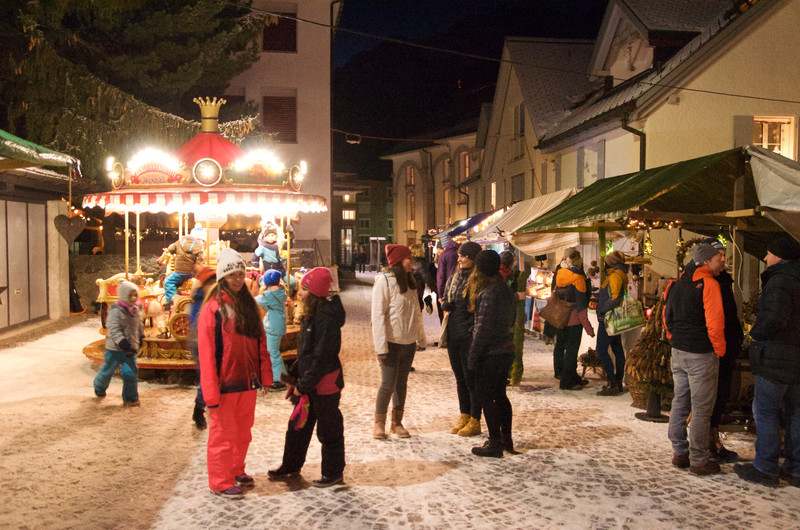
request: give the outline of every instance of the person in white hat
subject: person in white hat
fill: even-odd
[[[207,460],[209,486],[215,494],[228,498],[240,498],[243,494],[242,488],[254,486],[254,479],[245,472],[245,459],[251,438],[257,388],[265,389],[272,384],[272,369],[264,332],[255,300],[245,286],[246,266],[239,253],[226,247],[217,256],[217,283],[206,297],[198,322],[198,344],[201,385],[204,399],[209,411],[209,426]]]

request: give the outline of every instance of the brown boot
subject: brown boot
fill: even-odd
[[[719,429],[712,427],[710,433],[709,447],[711,452],[712,458],[718,461],[728,462],[735,461],[738,457],[738,453],[725,448],[719,437]]]
[[[376,412],[375,416],[373,432],[373,438],[378,439],[387,439],[388,437],[385,431],[386,414],[377,414]]]
[[[400,438],[406,438],[410,437],[410,433],[406,430],[402,424],[402,422],[404,411],[402,410],[393,409],[391,422],[390,433],[395,434]]]
[[[470,417],[468,422],[462,429],[458,431],[458,436],[468,437],[477,435],[482,433],[481,432],[480,420]]]
[[[459,420],[451,429],[451,434],[457,434],[468,422],[470,418],[469,414],[461,413]]]

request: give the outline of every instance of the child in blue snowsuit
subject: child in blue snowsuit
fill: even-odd
[[[116,368],[121,365],[121,375],[123,382],[122,394],[123,406],[139,406],[138,383],[138,368],[136,364],[136,356],[139,351],[144,333],[137,285],[127,281],[122,281],[118,287],[118,301],[109,308],[106,323],[106,348],[103,365],[99,370],[93,382],[95,395],[101,398],[106,396],[106,392]]]
[[[285,306],[287,298],[286,290],[281,284],[281,272],[274,269],[266,271],[262,277],[261,282],[266,288],[262,294],[258,295],[255,299],[258,305],[265,309],[266,313],[263,321],[266,334],[267,348],[269,352],[272,365],[273,377],[272,389],[280,389],[286,387],[280,380],[280,375],[287,373],[280,351],[281,338],[286,334],[286,317]]]

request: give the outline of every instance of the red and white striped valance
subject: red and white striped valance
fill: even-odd
[[[222,215],[232,214],[249,215],[263,215],[267,213],[278,216],[291,216],[299,212],[316,212],[327,211],[326,201],[324,197],[298,192],[252,188],[212,189],[199,187],[161,189],[125,189],[96,194],[86,194],[82,204],[84,208],[99,207],[104,208],[107,213],[141,212],[156,213],[160,212],[169,213],[203,212],[210,210],[210,213]]]

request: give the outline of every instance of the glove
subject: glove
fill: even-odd
[[[120,340],[118,344],[122,351],[128,352],[132,351],[132,347],[130,343],[127,338],[124,338]]]

